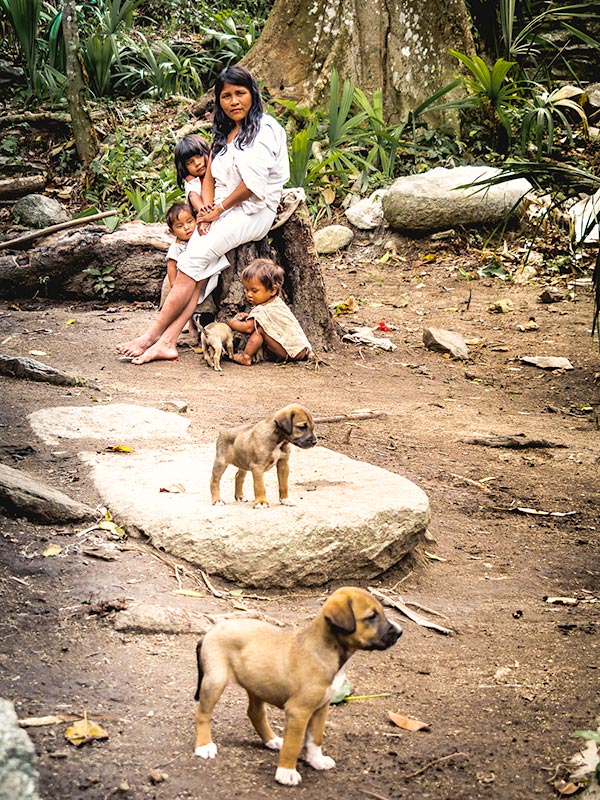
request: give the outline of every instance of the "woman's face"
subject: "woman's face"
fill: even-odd
[[[241,85],[236,85],[225,83],[219,97],[219,103],[225,115],[237,125],[241,124],[248,114],[252,106],[252,95],[249,89]]]

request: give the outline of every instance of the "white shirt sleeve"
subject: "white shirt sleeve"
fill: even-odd
[[[252,145],[240,149],[233,145],[234,160],[242,181],[255,196],[241,205],[247,213],[251,213],[261,207],[267,206],[273,210],[277,209],[284,184],[289,180],[289,165],[286,135],[284,130],[275,119],[266,114],[262,117],[260,129]]]

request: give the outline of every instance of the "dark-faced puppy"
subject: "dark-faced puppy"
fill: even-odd
[[[304,761],[317,770],[332,769],[336,761],[322,753],[323,736],[330,699],[344,680],[345,663],[356,650],[384,650],[394,644],[402,633],[401,626],[385,617],[381,604],[367,591],[354,587],[342,587],[332,594],[309,625],[292,631],[287,631],[262,621],[246,619],[227,619],[208,632],[197,644],[198,686],[195,698],[198,702],[195,715],[195,754],[203,759],[215,758],[218,746],[212,741],[210,724],[213,709],[228,683],[236,682],[246,690],[249,700],[247,713],[257,733],[268,748],[281,751],[275,777],[277,782],[287,785],[297,785],[302,779],[295,766],[304,744]],[[276,736],[268,722],[265,703],[285,710],[285,737]]]
[[[215,371],[222,371],[220,363],[223,352],[226,351],[230,360],[233,360],[234,351],[233,348],[233,331],[226,323],[218,322],[212,322],[205,326],[200,325],[196,316],[195,322],[200,332],[200,337],[204,358],[208,366],[213,367]]]
[[[252,472],[254,486],[254,507],[268,507],[264,479],[264,472],[276,465],[279,489],[279,499],[282,504],[288,504],[289,452],[290,443],[302,448],[308,448],[317,444],[313,430],[314,426],[312,414],[301,405],[289,405],[278,411],[272,416],[256,424],[245,424],[222,431],[218,437],[216,447],[216,456],[213,467],[210,486],[213,505],[222,503],[220,493],[220,480],[228,465],[232,464],[238,469],[235,480],[235,501],[243,501],[243,484],[247,471]]]

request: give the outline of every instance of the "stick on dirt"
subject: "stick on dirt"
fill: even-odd
[[[0,242],[0,250],[13,247],[62,230],[82,225],[108,217],[115,216],[119,213],[115,210],[111,210],[75,219],[30,232],[20,237]]]

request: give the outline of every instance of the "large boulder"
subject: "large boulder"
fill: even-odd
[[[276,470],[270,470],[264,475],[270,508],[254,509],[252,478],[248,475],[245,488],[249,503],[234,503],[233,492],[235,469],[229,466],[221,482],[221,493],[226,505],[212,506],[209,485],[215,453],[214,441],[197,443],[186,430],[188,421],[170,412],[127,404],[100,406],[45,408],[28,415],[34,432],[49,445],[69,439],[85,440],[86,451],[79,456],[90,467],[100,500],[129,533],[140,532],[158,548],[197,565],[208,572],[248,586],[277,587],[321,585],[330,581],[369,580],[399,563],[424,540],[429,518],[429,503],[423,491],[401,475],[349,458],[320,446],[307,451],[291,447],[290,470],[290,506],[279,504]],[[94,441],[134,445],[134,452],[120,453],[92,446]]]
[[[93,477],[102,500],[125,529],[139,531],[156,547],[214,574],[243,585],[265,588],[322,585],[331,581],[370,580],[398,564],[424,540],[429,518],[429,500],[419,487],[397,474],[320,447],[302,451],[292,448],[290,463],[290,498],[294,505],[279,505],[275,469],[265,474],[269,508],[254,509],[251,475],[245,487],[249,503],[235,503],[233,496],[234,467],[229,467],[220,484],[225,505],[211,506],[209,486],[215,443],[174,450],[138,451],[125,458],[90,453],[81,455],[93,470]]]
[[[467,226],[496,224],[517,209],[522,199],[533,188],[526,179],[513,179],[494,186],[471,186],[476,182],[500,174],[500,170],[487,167],[466,166],[449,169],[439,167],[422,174],[411,175],[397,179],[390,187],[382,201],[385,220],[392,228],[409,231],[422,232],[447,229],[458,225]]]
[[[0,697],[0,800],[39,800],[37,760],[34,745],[26,732],[19,727],[17,717],[12,702]]]
[[[30,194],[23,197],[16,202],[13,207],[13,215],[16,221],[25,227],[33,229],[40,229],[68,221],[70,218],[63,206],[56,199],[40,194]]]

